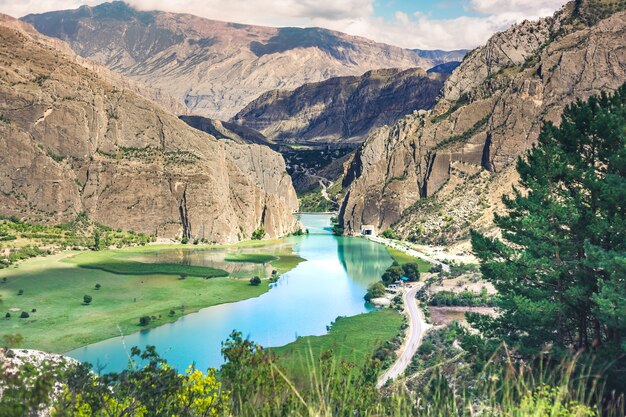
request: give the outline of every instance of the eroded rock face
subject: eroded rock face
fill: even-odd
[[[14,21],[4,17],[0,22],[0,213],[14,215],[36,222],[57,223],[73,220],[80,212],[87,212],[91,219],[112,227],[168,237],[204,238],[219,243],[235,242],[248,237],[262,224],[270,238],[293,231],[296,224],[292,214],[298,207],[297,198],[281,156],[265,146],[238,144],[232,141],[219,141],[207,134],[192,128],[160,107],[131,91],[117,87],[85,67],[78,59]]]
[[[381,230],[392,225],[401,233],[429,243],[445,243],[465,237],[469,226],[484,226],[502,194],[510,191],[515,178],[512,174],[514,162],[536,142],[543,119],[558,123],[565,105],[579,99],[614,90],[626,82],[626,12],[618,12],[589,26],[579,19],[580,11],[572,2],[553,17],[535,22],[526,22],[496,35],[485,45],[471,52],[445,83],[442,98],[432,111],[408,116],[392,127],[371,134],[354,160],[345,184],[349,187],[340,212],[347,233],[358,233],[362,224],[374,224]]]
[[[233,118],[234,122],[260,131],[269,138],[283,142],[306,143],[345,141],[354,142],[363,141],[368,133],[376,127],[394,124],[399,118],[416,110],[433,108],[446,78],[445,74],[435,73],[429,74],[421,69],[385,69],[370,71],[361,76],[339,77],[317,83],[306,84],[292,91],[276,90],[265,93],[247,106]]]
[[[192,113],[216,119],[228,120],[250,102],[269,90],[280,89],[294,89],[305,83],[316,82],[339,76],[360,75],[372,69],[421,67],[426,68],[449,61],[461,59],[465,51],[415,51],[394,47],[320,28],[270,28],[213,21],[190,15],[158,12],[139,12],[119,1],[90,8],[86,6],[73,10],[25,16],[24,20],[32,24],[42,33],[67,41],[79,55],[95,60],[144,84],[161,90],[183,100]]]

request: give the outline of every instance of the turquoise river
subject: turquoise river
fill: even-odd
[[[185,316],[173,323],[122,337],[113,338],[71,351],[68,355],[79,360],[92,363],[96,369],[103,367],[103,372],[120,371],[128,365],[130,347],[137,346],[155,345],[159,353],[167,359],[168,363],[181,371],[192,362],[200,369],[220,366],[223,362],[221,355],[221,344],[233,330],[241,331],[243,335],[266,347],[280,346],[292,342],[299,336],[318,335],[326,334],[328,326],[339,316],[351,316],[370,311],[371,307],[363,299],[368,285],[377,280],[392,261],[385,247],[361,238],[337,237],[331,234],[330,215],[302,214],[300,220],[311,233],[307,236],[288,238],[296,253],[306,260],[280,278],[268,292],[258,297],[234,303],[213,306]]]

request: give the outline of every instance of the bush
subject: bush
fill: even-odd
[[[9,313],[8,311],[5,315],[5,318],[8,319],[11,317],[10,311]]]
[[[95,284],[95,289],[98,290],[101,288],[101,284]]]
[[[181,240],[181,244],[188,244],[189,240],[189,238],[187,237],[183,237]]]
[[[90,304],[92,300],[92,296],[88,295],[84,295],[83,300],[86,305]]]
[[[265,236],[265,230],[263,226],[260,226],[258,229],[253,232],[252,237],[251,235],[252,240],[262,240]]]
[[[20,318],[29,318],[30,316],[28,312],[24,311],[22,311],[20,315]]]
[[[250,284],[254,286],[257,286],[261,284],[261,280],[260,277],[256,276],[255,276],[249,280]]]
[[[388,228],[382,232],[382,237],[389,239],[397,240],[400,239],[399,235],[392,229],[390,228]]]
[[[149,316],[141,316],[139,320],[139,324],[142,326],[147,326],[151,321],[151,317]]]
[[[23,295],[24,291],[23,289],[20,289],[17,294],[19,296]]]
[[[384,284],[380,281],[379,281],[370,285],[364,298],[367,301],[371,301],[371,299],[378,298],[383,296],[386,294],[386,290]]]
[[[31,313],[35,313],[37,310],[38,309],[34,308],[31,310]]]

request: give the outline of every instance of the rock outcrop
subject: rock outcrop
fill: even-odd
[[[173,115],[129,89],[122,88],[88,69],[81,60],[54,41],[44,37],[22,23],[4,16],[0,20],[0,214],[17,216],[33,222],[58,223],[69,221],[84,211],[94,221],[113,227],[167,237],[183,237],[226,243],[248,238],[262,225],[270,238],[293,231],[296,225],[292,213],[298,209],[297,198],[281,156],[265,146],[238,144],[232,141],[222,141],[190,127]]]
[[[626,12],[616,10],[624,7],[620,2],[589,0],[569,3],[553,17],[534,22],[525,22],[492,37],[487,44],[472,51],[445,82],[442,98],[432,111],[424,111],[406,117],[393,126],[383,128],[370,135],[355,157],[344,182],[348,189],[341,208],[340,216],[347,233],[358,233],[363,224],[372,224],[383,230],[392,225],[405,237],[429,243],[445,243],[465,237],[469,227],[486,225],[501,195],[510,191],[515,180],[514,162],[536,142],[543,119],[558,123],[565,105],[579,99],[614,90],[626,82]]]
[[[274,149],[278,149],[277,144],[268,139],[261,133],[253,129],[233,123],[226,122],[193,115],[184,115],[179,118],[192,127],[207,133],[220,140],[229,140],[241,144],[257,144],[267,146]]]
[[[233,122],[258,130],[271,139],[282,142],[299,143],[362,142],[370,131],[377,127],[394,123],[403,116],[416,110],[433,108],[446,76],[439,73],[428,73],[421,69],[384,69],[370,71],[361,76],[339,77],[317,83],[306,84],[292,91],[276,90],[265,93],[248,105],[233,118]]]
[[[420,67],[427,68],[452,60],[458,60],[464,51],[414,51],[377,43],[369,40],[319,28],[269,28],[214,21],[190,15],[159,12],[139,12],[120,1],[92,7],[84,6],[78,9],[25,16],[24,20],[32,24],[42,33],[67,41],[79,55],[92,59],[141,83],[168,93],[182,100],[193,113],[215,119],[228,120],[251,101],[267,91],[277,89],[294,89],[305,83],[321,81],[338,76],[359,75],[371,69]]]

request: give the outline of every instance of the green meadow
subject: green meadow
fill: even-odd
[[[218,304],[234,302],[261,295],[270,288],[266,281],[259,286],[249,285],[248,277],[232,278],[224,269],[178,263],[160,263],[140,262],[133,259],[160,250],[181,249],[181,245],[154,245],[114,250],[79,252],[66,252],[52,256],[35,258],[0,271],[0,336],[17,332],[25,337],[22,347],[57,352],[63,352],[102,340],[175,321],[183,315]],[[272,257],[271,267],[283,274],[304,260],[292,253],[290,245],[282,245]],[[238,245],[230,247],[204,248],[184,247],[185,250],[218,250],[225,257],[247,246]],[[245,259],[237,262],[254,264],[254,256],[246,254]],[[139,325],[139,317],[151,317],[149,324],[144,326]],[[84,305],[83,298],[86,294],[93,298],[89,305]],[[26,312],[30,317],[20,318],[22,312]]]
[[[302,387],[306,386],[309,382],[314,370],[319,376],[319,371],[316,367],[322,354],[327,351],[332,351],[336,361],[344,361],[360,365],[370,359],[375,351],[386,341],[393,339],[400,331],[403,320],[403,316],[395,310],[389,309],[382,310],[350,317],[338,317],[326,335],[301,337],[287,345],[269,349],[277,356],[277,364],[280,368],[285,370],[288,377]],[[317,364],[314,368],[313,364]]]

